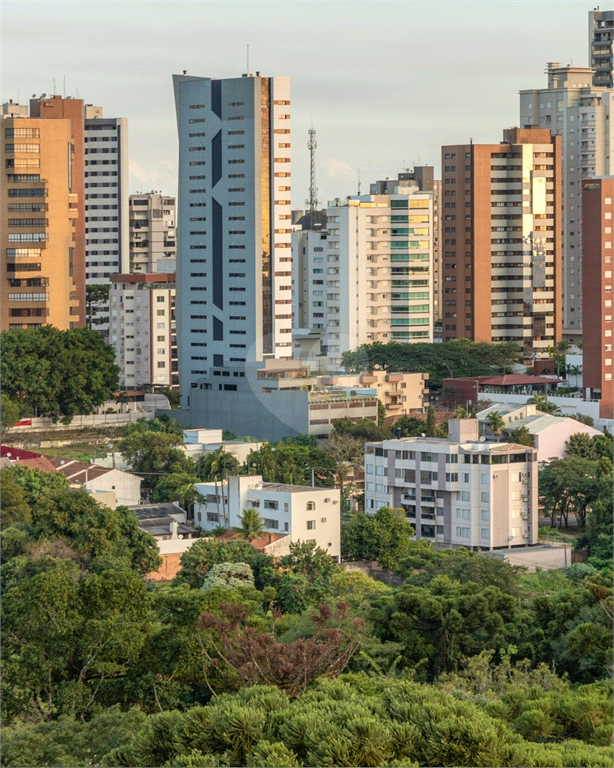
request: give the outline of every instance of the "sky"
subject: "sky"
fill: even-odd
[[[237,77],[247,71],[247,46],[250,72],[291,78],[293,208],[304,208],[309,189],[308,129],[316,128],[318,197],[321,203],[357,193],[359,179],[364,194],[371,183],[418,164],[432,164],[439,170],[441,145],[468,141],[491,143],[501,140],[503,129],[518,124],[518,90],[546,87],[546,61],[588,66],[588,13],[596,4],[582,0],[393,0],[198,0],[2,0],[2,99],[26,102],[33,95],[64,93],[102,107],[106,117],[126,117],[129,121],[130,191],[176,193],[177,139],[171,74],[186,70],[192,75],[218,78]]]

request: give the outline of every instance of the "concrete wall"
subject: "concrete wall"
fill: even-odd
[[[117,506],[127,505],[126,506],[139,504],[141,497],[140,488],[142,479],[135,475],[115,469],[105,474],[90,480],[86,483],[86,487],[94,492],[99,491],[114,491],[116,496]]]
[[[571,419],[547,427],[534,435],[534,444],[538,451],[538,462],[547,462],[554,458],[563,458],[566,450],[566,443],[573,434],[581,433],[591,436],[600,434],[599,430],[572,419]]]

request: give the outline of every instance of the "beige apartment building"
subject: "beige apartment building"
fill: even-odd
[[[158,267],[158,260],[176,259],[176,198],[153,192],[131,195],[129,201],[130,245],[130,272],[137,273],[165,272],[170,270]]]
[[[416,373],[398,372],[390,373],[379,370],[355,375],[351,374],[335,376],[317,376],[318,385],[329,387],[366,387],[377,390],[377,397],[385,407],[388,415],[415,415],[424,413],[428,408],[428,391],[425,386],[429,378],[429,373]]]
[[[61,330],[84,325],[83,307],[79,301],[80,288],[84,288],[83,249],[79,263],[77,233],[79,201],[75,168],[75,135],[71,118],[49,119],[11,116],[4,114],[2,124],[0,147],[4,175],[0,189],[1,269],[2,273],[0,323],[1,330],[52,325]]]

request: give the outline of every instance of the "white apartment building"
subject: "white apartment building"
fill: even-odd
[[[297,230],[292,233],[292,269],[293,277],[292,282],[293,288],[292,292],[293,328],[298,329],[311,329],[324,332],[327,326],[326,303],[327,232],[316,230]]]
[[[243,509],[256,509],[263,520],[267,532],[285,536],[276,543],[274,554],[279,556],[289,554],[289,544],[296,542],[313,542],[339,562],[341,553],[340,489],[263,482],[261,475],[248,476],[232,476],[222,483],[196,483],[195,488],[206,499],[206,503],[195,504],[194,521],[196,525],[208,531],[220,526],[228,528],[240,528]]]
[[[340,370],[343,352],[355,349],[362,344],[377,342],[431,342],[433,338],[433,204],[432,193],[417,191],[411,194],[351,196],[345,203],[330,206],[327,211],[328,223],[328,245],[325,272],[327,295],[327,328],[326,339],[330,368]]]
[[[538,543],[538,479],[536,450],[515,444],[481,442],[479,438],[479,422],[475,419],[453,420],[449,421],[449,439],[416,437],[365,444],[365,509],[371,513],[384,506],[404,508],[408,520],[415,529],[416,538],[426,538],[436,543],[449,546],[462,546],[476,550],[487,550]]]
[[[150,274],[114,274],[110,276],[111,285],[109,305],[109,341],[116,351],[116,363],[120,368],[120,387],[137,388],[144,385],[172,386],[178,384],[178,372],[175,321],[175,274],[154,273]]]
[[[594,69],[593,84],[598,87],[607,87],[611,88],[614,84],[614,10],[602,11],[598,9],[589,12],[589,65]]]
[[[292,358],[290,148],[290,79],[247,76],[220,80],[184,75],[173,75],[179,139],[179,170],[177,275],[179,363],[183,410],[191,407],[190,398],[203,379],[224,368],[241,372],[247,364],[270,358]]]
[[[158,262],[176,258],[176,199],[153,191],[148,193],[130,195],[129,201],[130,247],[130,272],[164,272],[168,270],[159,267]]]
[[[551,133],[562,137],[562,166],[563,236],[562,243],[563,331],[567,337],[579,337],[582,331],[582,217],[581,178],[614,174],[614,158],[612,154],[614,131],[610,117],[610,108],[613,93],[611,88],[593,86],[593,69],[568,66],[562,67],[555,61],[548,65],[548,88],[520,91],[520,121],[522,127],[538,127],[550,129]]]
[[[84,140],[85,144],[85,206],[86,284],[106,285],[111,274],[129,272],[128,155],[128,122],[126,118],[103,118],[103,108],[85,104]],[[101,325],[98,330],[104,331]]]

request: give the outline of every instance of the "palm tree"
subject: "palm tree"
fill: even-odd
[[[199,458],[196,465],[196,469],[199,476],[203,481],[215,481],[215,491],[218,508],[219,510],[219,499],[218,482],[222,482],[222,506],[224,522],[227,529],[229,526],[229,522],[226,511],[226,498],[224,492],[223,481],[227,478],[229,474],[235,471],[239,468],[239,461],[231,454],[226,452],[222,445],[217,450],[209,452]]]
[[[460,406],[455,409],[453,413],[452,418],[457,419],[464,419],[469,417],[469,414],[466,408],[462,406]]]
[[[498,411],[494,411],[487,414],[486,420],[491,430],[496,436],[500,435],[505,427],[505,423],[503,419],[500,415]]]
[[[582,365],[574,365],[568,367],[567,373],[569,377],[573,376],[575,379],[575,385],[578,386],[578,377],[582,374],[583,370]]]
[[[553,403],[549,402],[546,395],[539,392],[537,392],[526,402],[536,404],[538,411],[552,415],[560,415],[561,413],[560,408]]]
[[[240,518],[241,526],[239,530],[240,535],[246,540],[251,543],[255,539],[260,537],[266,530],[266,528],[263,520],[256,509],[244,509]]]

